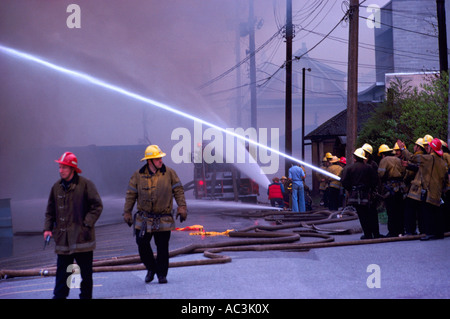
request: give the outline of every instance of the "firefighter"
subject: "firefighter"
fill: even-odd
[[[284,207],[283,200],[284,193],[285,193],[283,184],[280,183],[280,179],[278,177],[274,177],[272,180],[273,184],[272,182],[268,187],[268,189],[267,193],[272,207],[276,206],[282,208]]]
[[[135,172],[130,179],[126,193],[123,217],[125,222],[130,226],[134,225],[134,229],[140,257],[147,270],[146,283],[152,282],[156,273],[160,284],[167,283],[167,276],[169,264],[169,242],[171,230],[175,229],[175,221],[172,214],[173,202],[173,197],[178,204],[176,218],[180,217],[180,223],[187,219],[187,209],[183,186],[175,171],[164,164],[162,158],[167,155],[156,145],[151,145],[146,148],[144,156],[141,160],[147,162],[144,166]],[[155,260],[150,243],[153,236],[157,250],[157,256]],[[132,219],[132,210],[137,201],[137,212]]]
[[[325,175],[318,172],[316,172],[319,183],[320,202],[320,206],[323,206],[328,207],[328,195],[327,191],[328,185]],[[328,166],[329,166],[328,159],[324,156],[322,160],[322,164],[319,168],[325,171],[326,171]]]
[[[70,281],[69,277],[75,268],[68,272],[69,266],[74,264],[75,259],[82,280],[80,284],[80,299],[92,299],[93,283],[92,275],[93,251],[96,246],[94,225],[102,213],[103,207],[102,201],[96,187],[90,180],[79,175],[82,171],[78,166],[77,156],[70,152],[66,152],[56,161],[59,165],[59,172],[61,179],[56,182],[51,189],[45,214],[44,239],[48,236],[53,237],[55,241],[55,251],[57,255],[57,266],[54,293],[54,299],[65,299],[69,295]]]
[[[379,183],[379,179],[377,179],[377,184],[375,186],[371,195],[371,199],[369,205],[370,212],[369,216],[374,219],[370,224],[377,228],[373,232],[377,234],[377,237],[384,237],[379,234],[378,212],[377,208],[380,202],[380,196],[375,196],[377,192],[380,187]],[[375,175],[378,176],[378,164],[374,159],[373,148],[370,143],[366,143],[361,147],[365,153],[365,157],[367,158],[365,162],[373,169]]]
[[[378,169],[378,176],[382,185],[382,189],[381,193],[384,198],[384,202],[388,218],[388,232],[387,237],[395,237],[402,236],[404,232],[404,208],[403,197],[405,190],[404,178],[406,169],[405,169],[400,158],[394,155],[394,150],[384,144],[379,147],[378,155],[382,157]]]
[[[326,179],[329,186],[329,204],[328,208],[335,211],[338,210],[341,202],[340,197],[341,182],[340,181],[327,176]],[[328,172],[340,177],[343,169],[339,163],[340,159],[336,156],[332,156],[334,157],[330,161],[330,166],[327,168]]]
[[[418,157],[419,155],[426,154],[423,143],[423,138],[418,138],[414,145],[414,153],[410,153],[405,147],[402,151],[401,149],[403,159],[407,160],[405,165],[406,169],[405,176],[404,180],[406,188],[406,193],[407,195],[404,201],[404,213],[405,221],[404,219],[405,231],[405,235],[417,235],[416,230],[418,226],[418,228],[420,233],[424,233],[423,219],[420,207],[420,202],[416,198],[412,198],[408,196],[411,186],[412,180],[413,182],[416,177],[418,169],[418,165],[413,165],[414,160],[411,160],[412,157]],[[396,144],[398,145],[398,141]]]
[[[440,207],[443,211],[442,213],[444,217],[444,232],[449,232],[450,230],[450,176],[449,176],[442,198],[444,202],[444,204]],[[449,168],[449,175],[450,173],[450,153],[447,142],[441,140],[442,147],[443,153],[443,158]]]
[[[378,180],[378,177],[372,168],[364,162],[366,159],[364,150],[359,148],[354,151],[354,163],[345,167],[342,173],[341,183],[349,195],[348,198],[348,205],[352,206],[356,209],[364,235],[360,238],[363,239],[377,238],[381,235],[378,232],[378,219],[370,215],[374,213],[369,209],[370,199],[371,201],[370,195],[376,184],[373,182]]]
[[[396,142],[393,148],[393,153],[394,151],[395,156],[401,159],[403,159],[402,152],[398,145],[398,143]]]
[[[421,202],[421,208],[424,220],[425,236],[420,239],[425,240],[440,239],[444,238],[442,210],[440,208],[443,191],[448,179],[448,166],[442,158],[443,153],[442,149],[442,145],[439,139],[435,138],[429,141],[425,135],[424,140],[425,147],[428,154],[420,155],[412,159],[418,167],[418,171],[414,180],[411,184],[411,188],[408,197],[415,198]],[[400,140],[399,146],[402,150],[406,147]]]

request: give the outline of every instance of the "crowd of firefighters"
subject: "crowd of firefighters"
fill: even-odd
[[[352,206],[356,208],[364,234],[361,238],[370,238],[385,237],[379,233],[378,218],[378,207],[384,207],[386,211],[388,232],[386,236],[393,237],[406,235],[425,234],[420,240],[440,239],[444,237],[444,232],[450,231],[450,185],[449,181],[450,155],[447,143],[429,135],[417,139],[412,154],[401,140],[397,141],[392,149],[387,144],[380,145],[376,155],[371,145],[367,143],[356,149],[353,155],[354,163],[347,165],[345,158],[338,158],[328,152],[323,159],[323,168],[341,178],[337,180],[323,175],[319,176],[322,199],[322,204],[332,210],[336,210],[340,207]]]
[[[320,205],[332,211],[336,211],[348,206],[352,206],[356,209],[364,235],[360,238],[396,237],[405,235],[426,234],[420,240],[440,239],[444,237],[444,232],[450,231],[450,153],[447,143],[430,135],[426,135],[417,139],[412,154],[401,140],[397,140],[393,148],[385,144],[379,146],[375,154],[373,146],[367,143],[356,149],[353,155],[353,163],[348,162],[345,157],[339,157],[327,152],[323,158],[321,169],[339,177],[339,179],[317,172],[317,177],[320,183]],[[287,210],[292,208],[292,179],[284,176],[280,179],[277,177],[273,178],[273,183],[269,185],[268,194],[272,206],[277,206]],[[380,235],[378,212],[386,210],[388,234]],[[305,184],[305,194],[308,189]]]

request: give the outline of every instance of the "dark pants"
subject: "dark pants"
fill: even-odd
[[[151,232],[146,232],[143,237],[139,237],[140,230],[136,230],[136,241],[141,261],[145,265],[146,269],[156,273],[158,277],[166,277],[168,272],[169,264],[169,240],[171,235],[171,231]],[[150,242],[153,236],[154,237],[157,250],[157,255],[156,259],[155,259],[151,246]]]
[[[82,282],[81,280],[80,287],[81,292],[79,296],[82,299],[92,299],[93,283],[92,275],[93,271],[92,267],[93,257],[93,251],[88,252],[76,253],[68,255],[58,255],[57,260],[56,282],[54,290],[54,299],[65,299],[69,294],[71,282],[76,281],[78,275],[77,272],[72,274],[72,270],[76,270],[74,266],[68,267],[74,264],[74,259],[79,267]]]
[[[399,235],[403,235],[404,231],[404,215],[403,194],[400,192],[396,192],[390,196],[385,199],[385,205],[388,218],[388,228],[389,236],[397,237]]]
[[[359,205],[353,204],[357,212],[359,219],[364,235],[366,239],[378,238],[380,236],[379,232],[379,228],[377,212],[368,205]]]
[[[284,206],[283,198],[272,198],[274,199],[270,199],[271,206],[274,207],[279,207],[283,208]]]
[[[328,197],[328,206],[329,210],[334,210],[332,211],[338,210],[342,201],[340,201],[340,189],[335,188],[333,187],[329,187],[328,190],[329,190]]]
[[[444,219],[444,232],[450,232],[450,191],[447,191],[443,196],[444,203],[445,204],[441,205],[442,214]]]
[[[422,202],[422,209],[424,221],[426,235],[436,236],[440,238],[444,236],[444,218],[443,213],[440,207],[424,202]]]
[[[423,222],[423,214],[421,208],[422,202],[409,198],[405,198],[405,210],[404,215],[405,219],[404,224],[405,222],[405,232],[408,234],[416,234],[416,230],[418,226],[418,229],[421,234],[425,233]]]

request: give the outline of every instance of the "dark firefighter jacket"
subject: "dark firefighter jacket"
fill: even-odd
[[[102,213],[103,207],[102,201],[94,184],[89,180],[75,173],[73,180],[66,190],[61,180],[55,183],[52,188],[49,197],[45,217],[44,231],[52,231],[53,238],[55,242],[55,252],[58,254],[70,254],[80,252],[94,251],[96,245],[94,225]]]
[[[173,204],[174,197],[178,206],[186,206],[184,191],[181,181],[174,170],[164,165],[153,174],[150,170],[147,164],[134,173],[130,179],[126,194],[124,210],[124,215],[128,214],[131,216],[133,208],[136,202],[138,212],[135,217],[135,229],[141,229],[143,226],[143,221],[146,220],[146,232],[165,231],[175,230],[175,221],[172,214]]]
[[[347,190],[349,194],[348,201],[350,205],[354,204],[361,205],[368,205],[370,200],[370,196],[371,192],[375,189],[378,184],[378,178],[377,174],[372,167],[367,164],[363,162],[358,161],[354,163],[345,167],[342,173],[341,183],[345,190]]]

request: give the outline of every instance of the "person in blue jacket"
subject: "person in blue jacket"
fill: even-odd
[[[289,170],[289,177],[292,181],[292,212],[305,212],[306,209],[305,206],[304,185],[305,173],[302,167],[298,164],[293,166]]]

